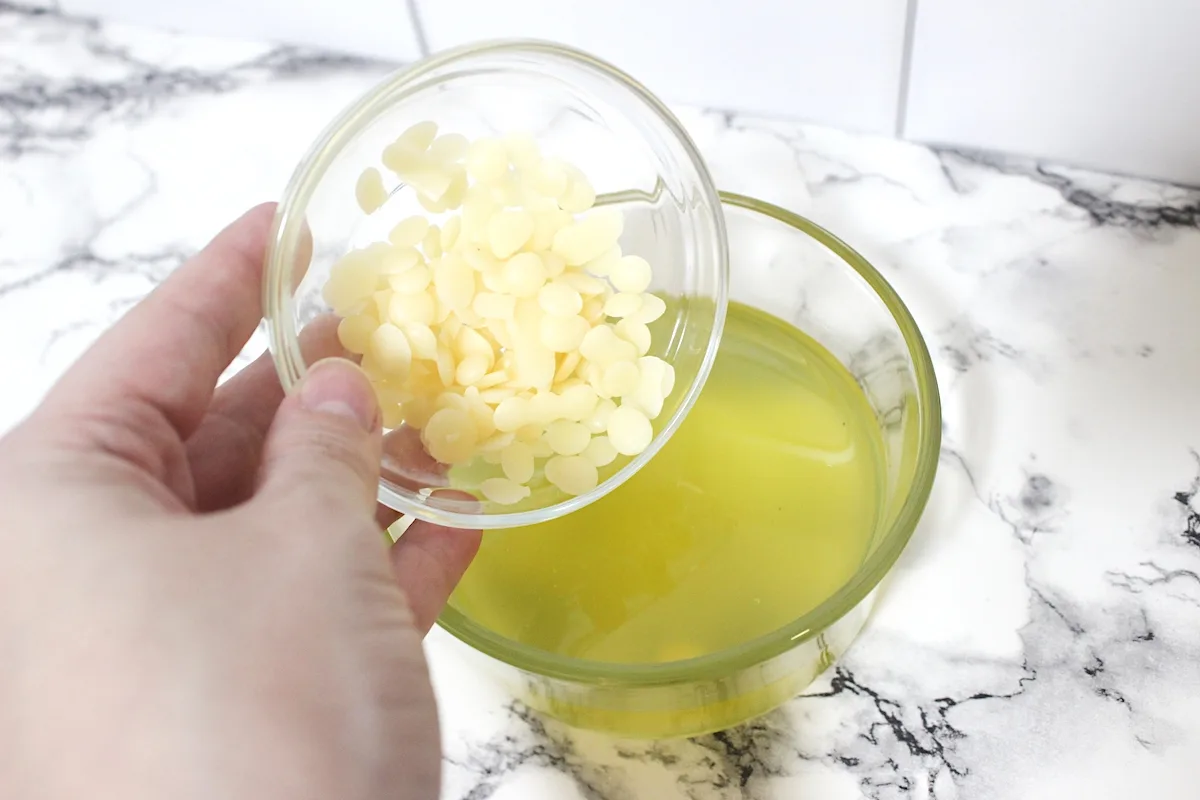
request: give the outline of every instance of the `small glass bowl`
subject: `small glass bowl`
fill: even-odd
[[[694,735],[727,728],[768,712],[796,695],[848,648],[864,624],[881,582],[908,542],[927,502],[937,466],[941,435],[940,398],[928,350],[909,311],[881,274],[853,249],[811,221],[767,203],[735,194],[721,193],[731,254],[731,299],[769,313],[796,326],[836,357],[856,379],[874,413],[884,447],[880,511],[862,563],[846,582],[825,601],[772,633],[702,657],[666,663],[620,664],[572,658],[533,647],[497,634],[459,611],[453,598],[438,623],[452,635],[486,657],[481,666],[530,706],[574,726],[628,737],[663,738]]]
[[[284,388],[291,391],[309,366],[300,347],[300,329],[330,311],[320,295],[332,266],[347,250],[383,239],[398,220],[421,211],[415,193],[393,178],[387,202],[371,215],[364,215],[355,202],[355,181],[366,166],[378,166],[382,149],[415,122],[436,121],[441,131],[474,137],[521,133],[532,135],[545,155],[561,157],[583,170],[600,196],[617,194],[631,200],[625,206],[637,214],[628,218],[620,242],[624,253],[644,256],[654,268],[653,290],[668,301],[667,313],[653,325],[654,343],[649,353],[674,365],[676,385],[655,422],[653,442],[637,457],[621,458],[601,470],[599,485],[583,495],[569,496],[543,481],[523,503],[507,506],[435,490],[448,486],[444,468],[395,438],[403,429],[391,432],[383,465],[378,500],[403,514],[454,527],[502,528],[546,521],[585,506],[617,488],[657,453],[687,415],[708,376],[720,340],[726,307],[728,274],[726,237],[719,199],[703,160],[675,117],[637,82],[615,68],[584,53],[558,45],[533,41],[511,41],[470,46],[445,52],[394,74],[342,113],[319,138],[297,168],[280,203],[267,255],[264,304],[272,352]],[[452,488],[472,489],[480,478],[459,472]]]

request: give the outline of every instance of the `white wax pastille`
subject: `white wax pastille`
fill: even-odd
[[[546,478],[554,485],[567,494],[576,495],[583,494],[598,486],[598,472],[596,466],[584,456],[560,456],[553,457],[546,462],[545,469]]]
[[[480,486],[480,490],[487,499],[502,505],[512,505],[530,496],[530,491],[529,487],[505,478],[491,478],[483,481]]]
[[[629,406],[621,406],[612,412],[608,421],[607,433],[614,448],[622,455],[633,456],[640,454],[648,447],[653,437],[653,429],[647,415],[637,408]]]

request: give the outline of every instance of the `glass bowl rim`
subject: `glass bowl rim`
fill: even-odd
[[[816,608],[772,632],[721,651],[686,660],[651,664],[621,664],[561,656],[500,636],[448,606],[438,619],[438,625],[458,640],[491,657],[525,672],[578,684],[623,686],[628,688],[662,686],[727,677],[778,656],[821,634],[871,593],[896,562],[914,532],[928,500],[938,465],[941,442],[941,401],[931,356],[914,318],[895,290],[875,267],[841,239],[809,219],[769,203],[748,196],[722,191],[720,203],[768,217],[818,241],[856,271],[884,303],[903,336],[913,366],[917,389],[919,430],[915,470],[904,503],[881,543],[843,586]]]
[[[678,407],[655,434],[650,446],[590,491],[541,508],[490,514],[449,511],[414,502],[379,483],[379,501],[401,513],[439,525],[458,528],[499,529],[535,524],[558,518],[598,500],[626,482],[660,450],[675,433],[695,403],[711,371],[723,331],[728,301],[729,264],[727,235],[719,196],[702,155],[681,122],[653,93],[619,68],[586,52],[568,46],[542,40],[517,38],[479,42],[448,49],[391,73],[342,111],[321,133],[295,169],[279,203],[267,242],[262,297],[269,347],[282,388],[289,394],[307,371],[293,320],[293,300],[282,259],[283,241],[297,238],[304,222],[303,212],[333,159],[373,119],[380,103],[401,85],[410,84],[458,60],[483,55],[513,53],[542,54],[565,59],[601,73],[629,91],[651,111],[678,142],[687,161],[693,164],[708,205],[716,210],[712,220],[712,232],[717,248],[717,275],[712,326],[701,363]]]

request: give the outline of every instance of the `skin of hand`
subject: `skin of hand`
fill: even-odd
[[[440,746],[436,711],[421,641],[479,546],[480,534],[414,523],[389,551],[380,529],[396,516],[374,504],[382,446],[380,415],[366,375],[344,358],[316,362],[295,392],[284,396],[269,357],[264,356],[217,388],[217,381],[260,323],[261,269],[273,206],[248,211],[135,307],[71,368],[32,414],[0,443],[0,798],[151,800],[312,798],[430,800],[439,794]]]

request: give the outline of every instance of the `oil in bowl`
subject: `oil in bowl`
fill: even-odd
[[[866,620],[881,581],[912,534],[929,495],[940,445],[940,403],[927,349],[909,312],[883,277],[855,251],[808,220],[757,200],[723,192],[722,208],[729,235],[731,300],[713,369],[693,409],[661,451],[625,484],[590,506],[549,522],[485,534],[482,548],[440,620],[441,627],[490,658],[496,674],[527,704],[575,726],[633,737],[680,737],[726,728],[769,711],[798,693],[848,648]]]
[[[732,303],[715,366],[695,407],[665,448],[621,489],[572,515],[539,525],[488,533],[476,561],[450,602],[457,610],[508,639],[568,657],[614,663],[662,663],[705,656],[772,632],[829,598],[862,564],[879,510],[883,447],[874,414],[850,372],[820,345],[788,323],[746,305]]]

